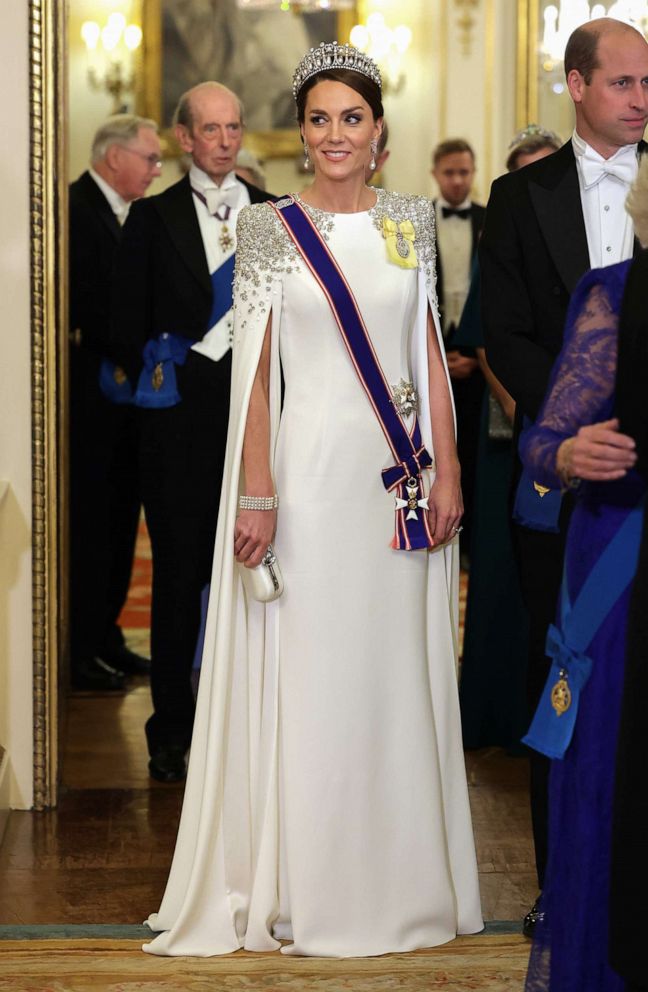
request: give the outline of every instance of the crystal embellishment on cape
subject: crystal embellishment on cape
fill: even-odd
[[[400,414],[407,417],[417,410],[418,406],[418,395],[412,382],[406,382],[402,377],[398,384],[391,386],[394,405]]]

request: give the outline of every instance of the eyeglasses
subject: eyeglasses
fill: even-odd
[[[133,148],[126,146],[120,146],[126,151],[135,154],[147,163],[150,169],[161,168],[163,163],[156,154],[147,155]]]

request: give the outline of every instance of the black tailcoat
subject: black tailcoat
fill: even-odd
[[[141,438],[140,457],[142,495],[152,547],[153,573],[151,640],[151,683],[154,712],[145,727],[151,754],[163,745],[190,745],[194,707],[191,673],[200,625],[202,591],[210,580],[228,422],[231,366],[231,350],[217,362],[190,350],[183,366],[175,366],[180,402],[171,408],[139,410]],[[114,357],[125,369],[135,387],[142,367],[142,350],[146,341],[166,332],[199,342],[207,332],[213,303],[212,286],[200,227],[188,175],[160,194],[137,202],[131,209],[120,246],[113,289],[112,342]],[[244,182],[253,203],[275,198]]]
[[[140,504],[137,471],[137,436],[135,411],[127,406],[114,405],[99,390],[99,372],[102,359],[109,351],[109,305],[111,274],[122,231],[110,204],[89,172],[85,172],[69,188],[69,291],[71,340],[70,353],[70,532],[71,541],[70,574],[72,669],[93,656],[118,647],[122,639],[116,622],[128,590]]]

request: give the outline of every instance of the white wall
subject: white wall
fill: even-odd
[[[0,332],[0,478],[12,484],[0,507],[0,744],[8,750],[10,766],[10,800],[15,808],[29,808],[32,803],[32,639],[31,608],[31,429],[29,197],[28,13],[27,3],[3,3],[0,7],[0,89],[11,97],[5,110],[3,136],[5,150],[0,167],[0,210],[3,219],[0,246],[0,298],[2,302],[2,326]]]

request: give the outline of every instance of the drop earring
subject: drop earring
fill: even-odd
[[[304,169],[307,170],[310,168],[310,162],[308,145],[304,142]]]
[[[370,142],[370,147],[372,155],[370,163],[370,168],[373,172],[376,168],[376,161],[377,147],[378,147],[376,138]]]

